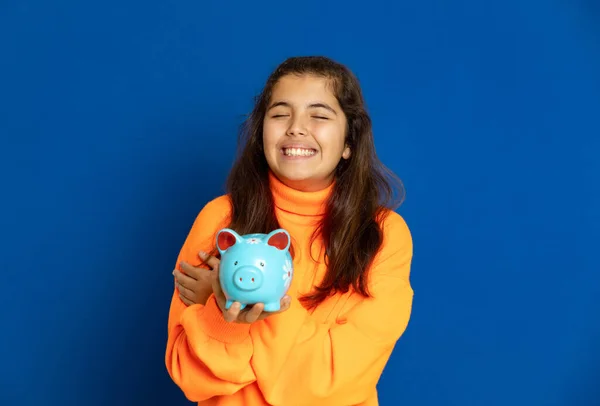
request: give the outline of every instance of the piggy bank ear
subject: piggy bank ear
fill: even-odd
[[[287,250],[289,247],[291,242],[291,238],[289,234],[286,230],[282,229],[277,229],[268,234],[266,239],[268,245],[275,247],[280,250]]]
[[[216,238],[216,242],[217,248],[222,255],[228,248],[229,248],[242,240],[240,236],[234,231],[230,229],[223,229],[218,232]]]

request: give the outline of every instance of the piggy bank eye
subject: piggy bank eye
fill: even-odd
[[[237,265],[238,263],[238,261],[236,261],[235,260],[234,265]]]
[[[264,262],[260,262],[260,266],[263,267],[264,267]]]

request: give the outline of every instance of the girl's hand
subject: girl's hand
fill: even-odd
[[[223,313],[223,317],[227,322],[246,323],[252,323],[266,318],[274,314],[282,313],[290,307],[291,299],[288,295],[283,297],[280,303],[281,307],[279,311],[273,312],[269,312],[263,311],[264,305],[263,303],[258,303],[254,305],[248,305],[244,310],[240,310],[241,306],[239,302],[234,302],[229,309],[225,309],[226,298],[223,291],[222,291],[219,279],[219,268],[217,265],[211,273],[212,279],[212,290],[215,296],[217,304]]]
[[[180,299],[188,306],[195,304],[205,304],[210,296],[213,292],[212,285],[212,277],[213,269],[218,266],[219,262],[217,258],[211,256],[206,262],[212,269],[207,269],[200,267],[195,267],[185,262],[180,263],[183,273],[176,268],[173,272],[175,279],[175,286],[178,290]],[[203,259],[207,256],[200,252],[200,257]]]

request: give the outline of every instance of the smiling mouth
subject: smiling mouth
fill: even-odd
[[[315,155],[317,151],[313,149],[299,148],[284,148],[280,151],[282,151],[283,155],[291,157],[309,157]]]

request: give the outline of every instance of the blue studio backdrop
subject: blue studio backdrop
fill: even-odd
[[[164,365],[167,314],[172,290],[172,267],[193,219],[206,201],[220,194],[235,151],[237,130],[269,72],[288,55],[324,54],[348,65],[360,78],[373,120],[378,154],[404,181],[408,197],[399,210],[412,230],[415,247],[412,281],[415,290],[414,315],[379,383],[381,404],[421,406],[600,405],[600,272],[596,256],[599,241],[600,7],[594,1],[441,1],[348,3],[344,1],[294,3],[117,1],[98,2],[7,0],[0,3],[0,139],[1,198],[0,405],[184,405],[188,402],[169,378]]]

